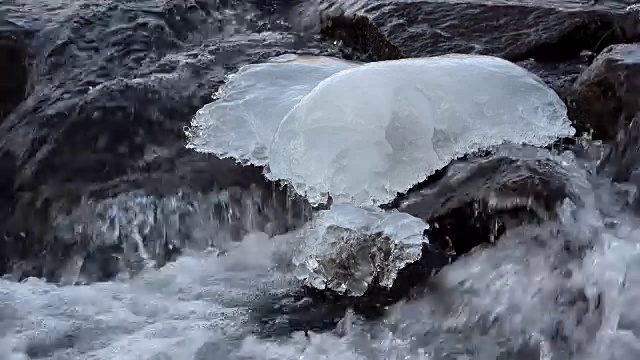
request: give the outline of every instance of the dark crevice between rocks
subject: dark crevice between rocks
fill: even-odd
[[[356,55],[354,59],[364,61],[379,61],[400,59],[404,57],[401,50],[387,39],[367,17],[361,16],[355,16],[351,17],[342,15],[333,17],[329,19],[323,19],[323,24],[321,25],[322,35],[328,39],[336,39],[344,41],[346,45],[352,49]]]
[[[16,198],[14,190],[14,185],[17,167],[16,166],[16,157],[10,152],[5,150],[0,155],[0,274],[4,273],[8,270],[4,267],[10,262],[10,257],[13,253],[11,248],[15,244],[8,240],[11,235],[8,228],[7,220],[14,211],[15,207]]]
[[[598,166],[598,171],[612,178],[614,182],[622,183],[636,180],[640,180],[640,114],[637,114],[635,118],[629,122],[628,126],[620,130],[615,141],[601,162]]]
[[[20,36],[0,33],[0,122],[6,117],[26,98],[29,81],[29,51],[24,39]]]

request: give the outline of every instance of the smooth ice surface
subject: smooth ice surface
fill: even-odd
[[[218,91],[217,100],[205,106],[198,111],[192,121],[187,147],[200,152],[211,153],[223,158],[232,157],[244,164],[251,164],[261,166],[266,165],[270,144],[279,124],[288,112],[321,81],[342,70],[358,66],[359,64],[329,57],[284,55],[272,59],[265,63],[248,65],[229,77],[227,82]]]
[[[296,276],[311,286],[320,289],[328,288],[340,293],[347,293],[353,296],[362,296],[376,277],[381,285],[390,289],[400,270],[421,257],[423,244],[429,242],[422,234],[429,227],[425,222],[408,214],[395,211],[385,212],[377,208],[365,209],[343,204],[336,204],[328,210],[322,211],[308,224],[302,230],[300,237],[301,244],[293,260],[296,267]]]
[[[513,63],[494,57],[474,55],[447,55],[434,57],[372,63],[340,72],[323,81],[307,95],[288,113],[275,134],[269,155],[269,179],[288,181],[298,193],[306,196],[314,204],[325,202],[329,193],[335,202],[349,202],[356,205],[384,204],[461,155],[508,142],[542,146],[574,133],[566,114],[566,107],[557,94],[534,75]]]

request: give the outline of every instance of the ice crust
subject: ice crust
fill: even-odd
[[[530,72],[508,61],[490,56],[455,54],[435,57],[376,62],[340,72],[324,80],[308,94],[286,115],[274,136],[269,157],[268,179],[288,181],[298,193],[306,196],[312,204],[324,203],[329,193],[334,201],[362,205],[375,205],[386,203],[460,156],[508,142],[538,146],[548,145],[560,137],[570,136],[575,133],[566,114],[567,108],[556,93]]]
[[[262,166],[266,165],[270,144],[280,122],[293,107],[322,80],[342,70],[357,66],[360,64],[329,57],[285,55],[270,59],[267,63],[246,65],[236,73],[228,77],[227,82],[221,87],[216,95],[218,100],[206,105],[197,112],[192,122],[187,147],[201,152],[214,154],[222,158],[231,157],[244,164]]]
[[[423,234],[429,226],[420,219],[394,210],[386,212],[378,208],[361,208],[346,204],[335,204],[328,210],[320,211],[316,217],[302,229],[299,235],[300,243],[292,262],[296,265],[295,275],[308,285],[322,290],[327,289],[353,296],[362,296],[375,278],[382,287],[391,288],[400,270],[409,264],[419,260],[422,254],[422,246],[429,241]]]

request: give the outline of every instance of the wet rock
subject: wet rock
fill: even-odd
[[[609,176],[616,182],[627,182],[635,180],[640,184],[640,114],[637,114],[628,125],[624,126],[618,133],[615,140],[599,165],[599,170]]]
[[[437,1],[433,0],[403,1],[381,0],[376,1],[354,0],[318,0],[322,16],[322,30],[330,38],[341,40],[355,51],[355,58],[375,61],[411,57],[430,56],[448,53],[472,53],[498,56],[516,62],[539,76],[564,99],[577,76],[591,63],[592,56],[584,54],[597,53],[610,44],[632,42],[640,39],[640,17],[626,8],[628,4],[618,1],[593,2],[577,0],[546,0],[542,1],[492,0]]]
[[[631,207],[636,213],[640,213],[640,114],[637,114],[626,126],[622,127],[603,158],[598,167],[598,171],[617,183],[617,194],[621,201],[622,207]]]
[[[595,60],[587,70],[582,73],[573,86],[568,96],[569,114],[573,121],[579,126],[593,131],[593,138],[607,141],[615,139],[617,132],[626,126],[640,109],[640,44],[618,44],[606,48]]]
[[[566,166],[573,161],[568,153],[562,155],[570,157],[565,161],[559,157],[554,157],[544,149],[508,147],[492,155],[456,161],[443,170],[439,176],[430,178],[425,185],[419,185],[407,194],[398,198],[392,206],[428,222],[431,227],[427,234],[431,242],[451,255],[452,260],[481,244],[493,243],[508,230],[515,228],[527,223],[537,223],[556,218],[556,210],[566,198],[577,204],[583,204],[577,184],[588,186],[582,173],[574,165]]]
[[[227,74],[245,64],[290,52],[333,55],[340,54],[312,38],[296,32],[276,12],[262,12],[261,2],[230,2],[142,0],[134,4],[118,1],[63,2],[26,12],[20,2],[0,5],[8,20],[34,31],[29,46],[34,55],[30,70],[33,82],[28,97],[0,123],[0,152],[8,152],[15,160],[15,175],[12,187],[15,191],[15,205],[2,231],[8,235],[0,241],[10,251],[2,255],[19,262],[33,264],[33,269],[42,269],[44,259],[56,265],[56,257],[71,253],[69,249],[52,241],[50,226],[59,216],[72,212],[81,201],[99,200],[138,190],[161,197],[174,196],[181,191],[209,192],[232,187],[246,189],[256,186],[279,197],[284,193],[265,181],[259,168],[241,166],[230,160],[223,160],[184,149],[185,139],[183,128],[199,108],[212,100],[212,96]]]
[[[0,18],[0,123],[10,113],[23,101],[27,94],[29,82],[29,66],[30,58],[28,41],[30,41],[31,33],[10,22]]]
[[[233,186],[226,189],[204,193],[188,190],[169,196],[152,195],[142,191],[122,193],[115,197],[103,200],[86,199],[69,214],[59,214],[53,221],[43,262],[24,261],[13,264],[13,277],[20,279],[35,273],[43,273],[48,279],[68,283],[87,283],[112,279],[120,272],[134,275],[146,267],[160,267],[173,260],[184,251],[203,251],[210,249],[223,253],[250,232],[261,231],[273,235],[286,232],[301,225],[308,219],[309,209],[303,201],[294,201],[284,193],[254,185],[247,188]]]
[[[3,241],[8,235],[5,231],[7,219],[11,216],[15,207],[15,199],[14,184],[16,172],[16,160],[12,153],[5,151],[0,154],[0,274],[6,271],[5,265],[9,263],[13,252],[8,246],[8,241]]]
[[[323,19],[323,31],[329,36],[343,41],[364,57],[379,60],[444,54],[454,52],[494,55],[513,61],[532,59],[540,61],[552,61],[567,60],[577,57],[583,49],[598,52],[610,44],[629,42],[639,39],[640,20],[636,14],[626,10],[627,4],[617,1],[605,1],[594,4],[588,1],[568,0],[523,1],[519,0],[481,0],[441,1],[429,0],[407,1],[380,0],[376,1],[358,0],[320,0],[319,5]]]
[[[517,62],[518,65],[537,75],[549,86],[566,102],[567,97],[570,92],[571,88],[582,72],[588,68],[595,56],[592,52],[584,51],[581,55],[570,60],[559,62],[539,62],[532,59]]]

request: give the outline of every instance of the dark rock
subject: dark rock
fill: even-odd
[[[600,172],[605,173],[616,182],[628,182],[634,180],[640,181],[640,114],[634,117],[631,122],[622,128],[618,133],[615,140],[599,165]]]
[[[593,138],[603,140],[613,140],[619,131],[627,125],[640,109],[640,71],[640,53],[640,44],[621,44],[608,47],[597,57],[593,63],[577,80],[570,91],[568,98],[569,114],[573,121],[579,126],[593,131]]]
[[[16,171],[16,160],[12,153],[5,151],[0,154],[0,273],[7,271],[5,266],[10,262],[13,251],[8,246],[8,241],[6,241],[8,235],[5,231],[6,222],[11,216],[14,210],[16,198],[15,197],[14,186]]]
[[[640,20],[637,14],[626,10],[627,5],[617,1],[607,1],[594,4],[587,1],[571,0],[545,0],[535,1],[513,0],[481,0],[445,1],[426,0],[410,1],[378,0],[318,0],[323,20],[323,32],[329,36],[343,41],[354,49],[365,58],[378,60],[437,55],[455,52],[494,55],[513,61],[532,59],[539,61],[560,61],[574,59],[585,49],[596,53],[613,43],[631,42],[640,39]]]
[[[33,35],[28,45],[33,57],[29,70],[32,83],[28,97],[0,123],[0,153],[10,153],[15,167],[12,178],[13,203],[12,212],[0,229],[7,236],[1,241],[4,259],[36,270],[27,275],[41,275],[46,263],[60,266],[78,244],[56,240],[51,231],[51,223],[71,212],[83,201],[97,201],[137,190],[162,198],[175,196],[181,192],[207,193],[231,187],[242,190],[256,186],[279,198],[285,193],[265,181],[260,170],[184,149],[185,137],[183,129],[197,110],[209,101],[226,74],[245,64],[290,52],[314,54],[339,54],[313,37],[296,32],[279,13],[263,9],[266,2],[141,0],[134,5],[119,1],[97,1],[71,2],[64,6],[43,5],[40,13],[10,4],[0,5],[7,19],[31,31]],[[0,27],[0,38],[16,27],[8,23]],[[287,206],[281,202],[266,202],[264,206]],[[88,248],[81,246],[82,251],[94,251]]]
[[[24,100],[27,95],[29,80],[30,55],[28,41],[29,43],[31,33],[10,22],[0,19],[0,122],[20,104]]]
[[[582,72],[590,65],[593,60],[593,53],[585,51],[582,55],[571,60],[560,62],[538,62],[532,59],[517,62],[518,65],[526,69],[539,77],[558,94],[561,98],[566,99],[573,85]]]
[[[640,114],[637,114],[630,123],[621,128],[602,160],[598,166],[598,171],[617,183],[616,193],[622,208],[630,207],[636,213],[640,214]],[[617,214],[613,213],[611,217],[615,218]]]
[[[331,38],[338,39],[354,49],[356,58],[368,61],[439,55],[450,53],[464,53],[493,55],[516,62],[539,76],[564,99],[571,85],[593,58],[587,54],[597,53],[610,44],[632,42],[640,39],[640,16],[626,9],[627,4],[617,1],[605,1],[595,5],[587,1],[573,0],[548,0],[538,1],[508,0],[488,0],[438,1],[432,0],[404,1],[382,0],[373,1],[361,0],[318,0],[322,18],[322,31]]]
[[[580,206],[582,202],[580,192],[574,188],[578,182],[579,172],[574,173],[556,160],[543,154],[540,149],[539,155],[519,157],[500,154],[455,161],[442,171],[440,175],[429,178],[426,184],[417,186],[407,194],[397,198],[391,206],[427,221],[432,226],[427,235],[432,243],[452,255],[452,259],[464,254],[479,245],[495,242],[508,229],[515,228],[527,223],[539,223],[555,218],[557,208],[566,198]]]

